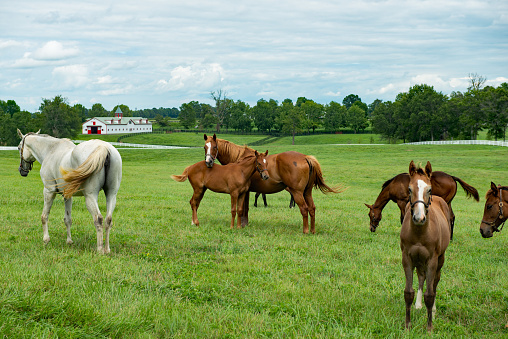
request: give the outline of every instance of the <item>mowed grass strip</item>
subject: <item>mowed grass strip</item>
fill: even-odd
[[[434,323],[436,337],[505,337],[508,309],[507,230],[497,234],[491,239],[482,239],[478,230],[484,206],[484,196],[491,182],[507,184],[505,170],[508,164],[505,148],[474,146],[391,146],[265,145],[257,148],[273,153],[292,150],[316,156],[322,167],[327,184],[349,186],[345,193],[326,195],[314,190],[317,218],[315,235],[302,235],[302,219],[298,209],[289,209],[289,193],[283,192],[268,196],[268,207],[254,208],[251,194],[250,225],[242,229],[230,229],[230,200],[228,195],[207,192],[198,211],[200,227],[192,226],[189,201],[192,191],[190,184],[172,181],[169,175],[182,173],[185,167],[205,158],[203,149],[159,150],[120,149],[124,163],[122,184],[118,197],[110,243],[112,254],[105,256],[95,254],[96,232],[82,197],[74,198],[72,230],[74,245],[66,245],[63,198],[55,199],[49,222],[50,244],[43,245],[40,217],[43,203],[39,163],[25,179],[18,174],[19,156],[16,151],[0,151],[0,246],[0,334],[8,337],[143,338],[174,337],[179,338],[328,337],[420,337],[426,334],[426,310],[412,311],[413,328],[408,333],[404,328],[404,281],[399,244],[399,211],[395,204],[388,203],[376,234],[369,231],[366,203],[373,204],[384,181],[406,170],[410,161],[421,162],[431,161],[434,170],[441,170],[458,177],[477,188],[482,199],[480,204],[468,199],[460,186],[452,205],[456,216],[454,240],[449,246],[437,294],[437,312]],[[105,200],[101,193],[99,204],[104,212]]]

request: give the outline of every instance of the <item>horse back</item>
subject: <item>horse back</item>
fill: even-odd
[[[441,171],[433,171],[431,176],[432,194],[440,197],[444,199],[446,203],[450,203],[456,195],[457,189],[457,184],[451,175]]]
[[[304,154],[293,151],[288,151],[286,152],[280,153],[267,157],[268,165],[268,173],[271,179],[279,182],[292,183],[293,187],[301,186],[305,187],[309,180],[309,165]]]

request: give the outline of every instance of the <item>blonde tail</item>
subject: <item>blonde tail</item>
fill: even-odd
[[[75,169],[65,169],[60,166],[60,171],[66,183],[63,192],[64,198],[68,199],[74,195],[79,189],[82,183],[94,173],[101,170],[103,167],[109,154],[109,151],[107,147],[103,145],[99,145],[80,166]]]
[[[171,178],[176,181],[180,182],[184,182],[188,177],[188,168],[190,167],[187,167],[182,174],[183,175],[171,175]]]

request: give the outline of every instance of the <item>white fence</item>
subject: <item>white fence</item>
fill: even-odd
[[[406,143],[403,145],[482,145],[497,146],[501,146],[508,147],[508,142],[501,141],[479,140],[454,140],[450,141],[428,141],[420,142]]]

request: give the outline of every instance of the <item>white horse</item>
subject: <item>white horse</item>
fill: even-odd
[[[41,164],[40,174],[44,185],[44,206],[41,219],[43,228],[43,241],[47,244],[50,240],[48,229],[48,217],[56,194],[62,194],[65,202],[65,211],[64,222],[67,228],[67,244],[73,244],[70,229],[72,222],[71,215],[73,195],[85,197],[86,206],[93,218],[97,233],[97,252],[102,253],[110,253],[109,236],[112,223],[112,216],[116,203],[116,196],[120,186],[122,175],[122,160],[118,151],[108,143],[100,140],[90,140],[76,145],[68,139],[60,139],[38,133],[28,133],[23,135],[19,129],[17,131],[21,141],[18,147],[21,159],[19,171],[22,176],[27,176],[35,160]],[[106,194],[107,212],[104,222],[98,206],[98,195],[102,188]]]

